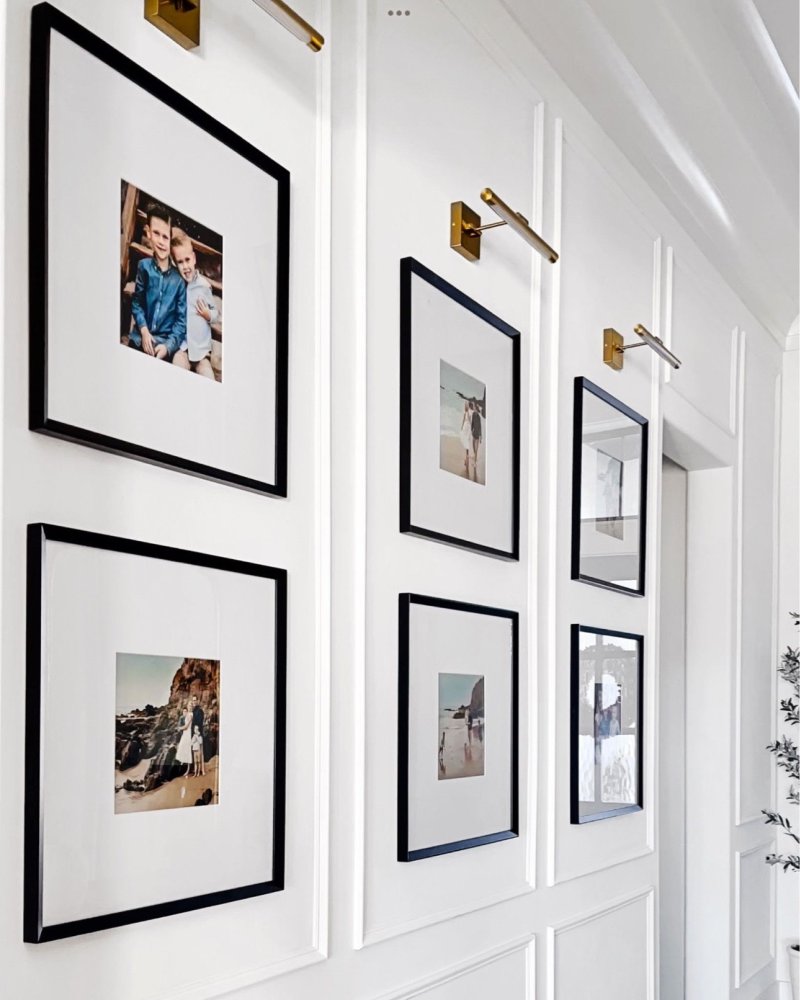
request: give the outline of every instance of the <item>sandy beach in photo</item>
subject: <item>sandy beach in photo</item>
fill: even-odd
[[[462,477],[467,478],[465,466],[465,451],[459,439],[448,434],[441,434],[440,439],[440,469]],[[482,446],[479,450],[477,469],[478,482],[484,484],[486,480],[485,463],[485,450]],[[472,471],[472,459],[470,459],[470,468]],[[471,474],[469,481],[473,481]]]
[[[438,716],[438,780],[479,776],[484,774],[485,711],[484,704],[484,679],[482,675],[439,672],[438,678],[439,709]]]
[[[440,779],[480,776],[484,774],[484,754],[483,725],[473,724],[471,741],[469,736],[468,729],[464,718],[458,719],[453,718],[451,713],[441,713],[440,718],[440,741],[442,732],[445,736],[444,748],[440,757],[439,772]]]
[[[115,794],[115,810],[118,814],[195,805],[207,789],[211,791],[211,798],[207,804],[217,804],[219,800],[218,793],[218,757],[216,756],[205,763],[205,775],[185,778],[177,777],[149,792],[128,791],[123,787],[126,780],[134,781],[142,780],[151,762],[151,758],[145,758],[137,765],[123,772],[115,770],[115,787],[121,787]]]

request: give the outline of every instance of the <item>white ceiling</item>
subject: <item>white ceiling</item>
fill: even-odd
[[[797,87],[799,14],[797,0],[502,0],[509,11],[562,78],[633,163],[763,324],[780,338],[787,334],[800,309],[798,286],[798,214],[800,210],[798,155],[800,104]]]

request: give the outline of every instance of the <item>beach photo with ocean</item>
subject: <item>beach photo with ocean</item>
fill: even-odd
[[[486,485],[486,453],[487,441],[486,418],[486,387],[484,383],[442,359],[440,363],[440,469],[480,485]]]
[[[438,780],[479,776],[484,774],[485,720],[484,695],[484,679],[483,675],[439,673],[438,682],[439,712],[438,717]]]

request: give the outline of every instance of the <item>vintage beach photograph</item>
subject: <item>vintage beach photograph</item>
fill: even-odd
[[[439,780],[479,776],[484,774],[485,719],[484,702],[484,679],[483,675],[438,673],[439,710],[438,773]]]
[[[486,485],[486,384],[441,359],[440,364],[440,469],[469,480],[480,485]]]
[[[125,346],[216,382],[222,382],[222,236],[129,182],[121,180],[121,319],[120,342]]]
[[[217,805],[219,801],[219,753],[220,661],[144,654],[118,653],[116,659],[116,721],[114,791],[115,813],[125,813],[193,806]]]

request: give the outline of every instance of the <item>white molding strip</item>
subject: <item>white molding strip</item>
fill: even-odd
[[[354,889],[353,926],[354,947],[359,950],[364,944],[364,934],[366,899],[366,756],[367,666],[366,658],[367,536],[367,247],[368,223],[368,96],[369,0],[358,0],[355,18],[356,87],[354,132],[355,144],[355,176],[354,187],[357,197],[354,214],[355,244],[353,259],[355,387],[352,405],[354,416],[354,476],[352,524],[354,544],[352,660],[354,667],[353,716],[353,779],[354,783],[353,852]]]
[[[782,371],[778,370],[775,376],[774,404],[773,461],[773,527],[772,550],[771,643],[771,688],[770,703],[772,707],[770,732],[772,742],[778,738],[778,714],[773,707],[779,704],[778,693],[778,678],[777,667],[780,653],[779,628],[781,512],[781,460],[783,445],[782,419],[784,383]],[[771,767],[771,793],[770,798],[774,808],[777,804],[779,769],[776,765]]]
[[[741,347],[740,330],[737,326],[732,329],[731,336],[733,345],[731,353],[729,401],[729,433],[735,437],[739,432],[738,415],[740,407],[739,375],[743,362],[741,355]]]
[[[423,977],[404,986],[379,995],[372,1000],[411,1000],[432,990],[521,951],[528,951],[528,956],[526,1000],[533,1000],[534,994],[531,988],[534,984],[535,976],[535,936],[531,933],[503,945],[484,951],[464,962],[457,963],[431,976]]]
[[[770,838],[746,850],[735,852],[734,891],[734,984],[737,989],[743,986],[770,964],[776,957],[776,867],[771,867],[767,873],[770,879],[770,956],[760,965],[745,973],[742,966],[741,934],[742,930],[741,869],[743,859],[759,852],[766,852],[774,848],[774,839]]]
[[[548,824],[546,867],[546,885],[555,886],[556,872],[557,706],[557,625],[557,608],[556,604],[558,557],[557,532],[558,492],[559,367],[560,341],[561,265],[556,263],[553,276],[550,327],[552,334],[550,342],[542,354],[548,363],[542,365],[542,391],[549,415],[548,437],[543,449],[547,464],[543,472],[547,486],[546,516],[548,529],[541,534],[546,546],[545,574],[546,582],[541,597],[539,621],[542,625],[542,659],[547,666],[546,761],[547,774],[546,809]],[[555,246],[561,248],[563,215],[563,168],[564,142],[563,119],[556,117],[553,129],[553,233]]]
[[[663,440],[663,415],[662,386],[671,367],[663,363],[655,353],[651,351],[648,459],[649,463],[648,480],[651,485],[648,491],[647,532],[646,549],[650,554],[646,566],[647,636],[645,647],[645,713],[644,718],[650,722],[645,725],[644,766],[646,779],[645,800],[646,844],[650,851],[655,851],[656,823],[658,812],[658,697],[658,669],[660,642],[659,630],[660,616],[660,576]],[[661,338],[663,241],[659,235],[653,242],[652,330]]]
[[[549,926],[547,930],[547,966],[545,1000],[558,1000],[556,970],[556,940],[559,935],[599,919],[642,900],[647,902],[647,942],[647,995],[640,1000],[655,1000],[656,995],[655,928],[655,887],[650,885],[626,896],[618,897],[606,905],[594,908],[579,916],[555,925]],[[577,998],[562,998],[562,1000],[577,1000]]]
[[[744,424],[747,334],[744,330],[739,330],[736,394],[736,452],[734,476],[735,503],[734,576],[734,760],[734,820],[736,827],[743,824],[741,808],[741,786],[742,732],[741,719],[742,703],[743,581],[743,522],[744,444]]]
[[[330,58],[317,64],[317,147],[316,170],[317,235],[315,252],[317,277],[317,318],[315,326],[317,425],[315,463],[318,479],[316,491],[315,550],[317,557],[315,680],[317,723],[315,730],[315,827],[313,944],[321,956],[328,957],[328,942],[330,865],[331,653],[332,550],[332,488],[330,450],[331,436],[331,321],[332,179],[332,67]],[[331,0],[325,0],[320,6],[321,30],[326,37],[331,30]]]
[[[528,367],[527,407],[528,426],[527,451],[528,474],[526,531],[527,541],[525,556],[527,563],[527,720],[527,752],[525,764],[527,800],[526,882],[535,890],[537,881],[537,843],[539,732],[538,719],[539,659],[535,652],[538,648],[540,621],[538,611],[538,567],[540,505],[539,496],[540,481],[539,460],[540,410],[538,406],[544,324],[542,318],[543,280],[543,258],[538,254],[531,254],[530,334],[527,343]],[[545,144],[545,105],[539,101],[534,111],[533,189],[532,193],[533,221],[538,232],[543,230]]]
[[[664,329],[663,340],[668,349],[672,350],[673,331],[674,265],[674,249],[670,244],[666,249],[665,285],[664,300]],[[670,365],[664,365],[664,375],[663,380],[664,384],[670,384],[674,371]]]

